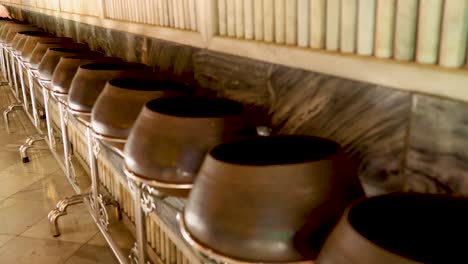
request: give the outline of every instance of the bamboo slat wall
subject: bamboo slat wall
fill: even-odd
[[[86,15],[95,16],[99,16],[100,12],[98,4],[99,2],[95,0],[72,0],[74,1],[66,0],[60,0],[60,11],[71,13]]]
[[[106,18],[133,22],[180,29],[196,31],[197,29],[197,23],[196,0],[107,0],[104,2],[105,16]]]
[[[222,36],[291,45],[310,48],[384,58],[390,58],[400,61],[414,61],[425,64],[437,64],[447,67],[464,67],[466,60],[468,25],[468,0],[462,0],[275,0],[217,0],[218,35]]]
[[[98,0],[10,0],[2,2],[19,4],[72,13],[96,16],[102,15],[104,19],[117,20],[192,31],[201,31],[202,27],[214,27],[214,35],[231,38],[250,40],[351,54],[437,65],[454,68],[465,67],[467,60],[468,20],[468,0]],[[204,15],[213,19],[199,20],[200,8],[209,13]]]
[[[199,19],[198,9],[206,10],[215,21],[214,35],[232,38],[250,40],[351,54],[437,65],[454,68],[466,66],[468,27],[468,0],[99,0],[9,0],[4,2],[13,3],[72,13],[94,16],[103,15],[105,19],[117,20],[192,31],[199,31],[202,26],[200,22],[213,23]]]
[[[45,9],[56,10],[60,10],[60,0],[36,0],[37,2],[37,7],[43,8]]]

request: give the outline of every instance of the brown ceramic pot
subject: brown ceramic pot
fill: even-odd
[[[96,63],[86,64],[79,67],[77,72],[72,81],[70,88],[68,101],[69,109],[77,115],[90,116],[93,107],[96,100],[109,80],[120,77],[135,77],[147,75],[151,73],[152,69],[146,65],[138,63],[115,62],[113,63]]]
[[[38,28],[33,26],[33,25],[21,23],[9,23],[3,25],[0,30],[0,42],[6,42],[8,33],[11,28],[17,28],[15,27],[23,28],[27,28],[25,29],[16,31],[16,32],[21,31],[25,31],[32,27],[35,29],[39,29]]]
[[[109,81],[102,92],[99,96],[92,110],[92,127],[95,133],[103,139],[115,143],[114,145],[123,150],[123,146],[137,117],[145,103],[153,99],[164,97],[169,97],[187,95],[190,91],[187,86],[174,82],[158,80],[153,78],[118,78]]]
[[[407,193],[396,193],[388,195],[379,196],[360,201],[350,206],[326,242],[318,258],[318,263],[380,263],[384,264],[395,263],[465,263],[464,245],[460,244],[456,237],[464,238],[468,233],[468,229],[465,225],[468,219],[468,198],[454,197],[442,195]],[[355,251],[359,247],[359,253]]]
[[[81,54],[81,55],[62,57],[56,67],[52,77],[52,91],[57,95],[68,95],[72,80],[78,70],[79,66],[96,62],[105,63],[122,62],[121,58],[113,57],[102,57],[102,54],[91,55],[89,54]]]
[[[318,253],[323,239],[347,206],[355,199],[364,195],[356,172],[345,157],[340,145],[330,140],[311,136],[279,135],[268,137],[258,137],[229,142],[214,147],[206,158],[190,195],[181,221],[184,237],[196,247],[205,252],[213,252],[213,256],[250,262],[293,262],[314,260]]]
[[[395,193],[358,201],[348,208],[342,218],[328,238],[317,260],[317,264],[346,264],[350,263],[371,264],[392,264],[453,263],[468,263],[468,258],[465,253],[466,245],[462,242],[468,235],[468,199],[466,198],[443,195],[408,193]]]
[[[51,36],[53,37],[39,36],[28,36],[24,37],[24,44],[21,48],[20,54],[22,57],[30,57],[34,49],[39,42],[47,42],[68,43],[73,43],[73,39],[71,38],[63,37]],[[25,60],[24,58],[22,59]]]
[[[163,194],[177,196],[187,196],[192,186],[199,169],[207,152],[214,146],[224,141],[238,137],[248,130],[249,125],[245,119],[243,106],[237,102],[222,98],[211,99],[195,97],[174,97],[157,99],[146,103],[132,129],[125,147],[125,162],[128,170],[137,177],[139,181],[145,181]]]
[[[49,48],[71,48],[76,49],[89,50],[89,47],[85,44],[76,43],[54,42],[38,42],[32,53],[30,58],[29,59],[25,56],[23,57],[26,61],[30,63],[30,67],[33,69],[38,69],[39,65],[42,60],[42,59]]]
[[[38,31],[21,31],[16,34],[12,43],[13,50],[16,54],[21,55],[25,48],[30,49],[34,47],[36,42],[42,41],[46,41],[50,40],[52,41],[60,39],[60,38],[52,34],[46,32]],[[24,47],[27,42],[28,46]]]
[[[30,25],[16,25],[8,28],[8,29],[5,36],[5,42],[8,47],[12,47],[13,43],[14,45],[13,41],[18,32],[25,31],[41,31],[40,29],[34,26]]]
[[[83,49],[61,48],[49,48],[43,57],[38,67],[39,74],[39,78],[43,80],[51,80],[55,69],[61,58],[61,57],[77,55],[87,55],[97,57],[103,56],[102,54],[94,51]]]

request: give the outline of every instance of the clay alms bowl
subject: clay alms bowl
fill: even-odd
[[[125,146],[125,162],[128,173],[141,182],[145,182],[164,194],[178,196],[187,196],[192,186],[196,176],[206,154],[211,148],[220,143],[240,136],[247,131],[249,125],[246,121],[242,104],[231,100],[219,98],[181,97],[155,99],[146,103],[138,117],[131,131]]]
[[[51,37],[43,36],[24,36],[23,38],[24,42],[23,47],[20,47],[19,54],[20,54],[22,59],[25,60],[25,57],[30,57],[34,49],[39,42],[47,42],[68,43],[73,43],[73,41],[71,38],[65,37],[49,36]]]
[[[39,74],[39,78],[43,80],[51,80],[55,69],[61,58],[61,57],[77,55],[87,55],[97,57],[103,56],[102,54],[95,51],[88,50],[84,49],[62,48],[49,48],[42,58],[40,63],[38,67]]]
[[[82,54],[73,56],[61,57],[60,60],[55,69],[52,78],[52,91],[57,95],[68,95],[73,78],[78,70],[79,66],[92,63],[105,63],[122,62],[121,58],[113,57],[105,57],[101,54],[92,55],[88,54]]]
[[[7,39],[7,35],[8,35],[10,29],[15,28],[21,28],[18,30],[16,30],[16,32],[23,31],[25,31],[31,28],[32,28],[35,30],[39,30],[38,28],[32,25],[23,23],[7,23],[2,26],[0,30],[0,41],[1,43],[5,43]],[[26,29],[21,29],[23,28],[25,28]]]
[[[29,64],[32,69],[37,70],[42,59],[49,48],[69,48],[85,50],[89,50],[89,47],[85,44],[76,43],[60,42],[38,42],[33,50],[31,55],[30,58],[23,56],[26,62],[29,62]]]
[[[317,264],[346,264],[350,263],[371,264],[377,263],[382,264],[462,263],[468,263],[468,258],[466,254],[466,246],[463,242],[468,235],[468,199],[464,198],[445,195],[406,193],[396,193],[387,195],[378,196],[359,201],[349,207],[325,243],[317,260]]]
[[[174,82],[160,80],[152,78],[118,78],[109,81],[102,92],[99,96],[92,110],[92,128],[97,135],[108,141],[118,143],[125,143],[131,129],[141,110],[145,103],[153,99],[164,97],[171,97],[175,96],[188,95],[191,91],[186,85]],[[124,144],[120,144],[116,146],[122,148]]]
[[[40,29],[35,26],[29,25],[13,25],[7,29],[6,32],[5,36],[4,41],[7,47],[12,48],[13,43],[14,45],[13,41],[18,32],[25,31],[41,31]]]
[[[73,114],[90,117],[93,106],[108,81],[120,77],[133,77],[144,76],[149,74],[153,71],[149,66],[138,63],[116,62],[112,63],[94,63],[82,65],[79,68],[72,81],[70,88],[68,100],[69,110],[71,110]]]
[[[197,249],[206,253],[212,252],[215,260],[232,259],[247,262],[259,262],[263,263],[312,261],[316,258],[322,241],[350,203],[364,194],[355,169],[345,157],[340,145],[331,140],[310,136],[288,135],[278,135],[269,137],[257,137],[228,142],[214,147],[204,161],[189,197],[184,213],[180,218],[182,231],[187,241]]]
[[[13,43],[12,41],[13,52],[18,55],[22,55],[23,51],[26,49],[33,49],[36,43],[40,41],[55,41],[60,39],[60,38],[50,33],[45,32],[41,31],[19,31],[14,38]]]

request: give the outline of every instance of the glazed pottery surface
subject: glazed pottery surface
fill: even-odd
[[[377,263],[382,264],[462,263],[468,263],[468,258],[466,254],[466,246],[463,242],[468,235],[468,199],[466,198],[443,195],[408,193],[396,193],[392,194],[374,197],[357,202],[348,208],[342,218],[328,238],[317,260],[317,264],[346,264],[350,263],[371,264]]]
[[[73,112],[85,115],[90,115],[95,102],[109,80],[120,77],[141,77],[149,74],[153,71],[149,66],[138,63],[115,62],[113,63],[94,63],[82,65],[79,68],[72,81],[70,88],[68,101],[69,107]]]
[[[34,26],[30,25],[17,25],[15,26],[9,27],[6,33],[5,38],[5,42],[7,46],[12,47],[13,43],[13,41],[18,32],[25,31],[41,31],[40,29]]]
[[[8,33],[10,29],[19,28],[16,32],[29,30],[29,28],[38,29],[38,28],[34,26],[29,24],[19,23],[9,23],[3,25],[0,30],[0,42],[6,42]],[[21,29],[21,28],[25,28],[26,29]]]
[[[175,97],[173,98],[160,98],[146,103],[138,117],[130,133],[125,149],[125,162],[128,169],[142,180],[151,182],[150,184],[161,192],[169,195],[186,196],[190,189],[206,154],[212,147],[220,143],[240,136],[247,131],[249,125],[246,121],[242,104],[227,99],[215,98],[211,99],[195,97]],[[163,188],[162,185],[170,185],[175,188]]]
[[[76,55],[87,55],[97,57],[103,56],[102,54],[94,51],[83,49],[61,48],[49,48],[43,57],[38,67],[39,77],[44,80],[51,80],[55,69],[61,58],[62,57]]]
[[[19,55],[22,55],[24,49],[33,49],[36,43],[40,41],[53,41],[60,40],[60,38],[50,33],[39,31],[21,31],[16,34],[16,35],[13,40],[12,45],[14,52]]]
[[[187,95],[190,91],[187,86],[175,82],[158,80],[153,78],[117,78],[109,81],[102,92],[99,96],[92,110],[92,127],[95,133],[110,138],[125,140],[128,136],[133,125],[145,103],[153,99],[172,96]]]
[[[73,78],[78,70],[79,66],[96,62],[107,63],[118,62],[122,62],[121,58],[113,57],[102,57],[102,54],[91,55],[89,54],[80,54],[82,55],[69,56],[60,58],[60,60],[55,69],[52,78],[52,88],[54,93],[59,94],[68,94]]]
[[[50,37],[40,36],[26,36],[28,37],[24,37],[24,44],[20,51],[20,55],[23,57],[30,57],[34,49],[39,42],[49,42],[68,43],[73,43],[73,42],[72,38],[64,37],[60,37],[54,36]]]
[[[340,217],[347,205],[355,199],[364,196],[355,168],[345,157],[339,144],[330,140],[309,136],[287,135],[279,135],[268,137],[257,137],[228,142],[214,147],[206,158],[191,192],[182,218],[185,223],[185,232],[191,236],[197,245],[206,248],[219,255],[242,261],[261,263],[311,261],[315,259],[325,236]]]
[[[89,47],[85,44],[61,42],[38,42],[32,52],[29,62],[27,57],[24,57],[25,60],[30,63],[30,67],[34,69],[38,69],[39,65],[42,60],[42,59],[49,48],[71,48],[76,49],[89,50]]]

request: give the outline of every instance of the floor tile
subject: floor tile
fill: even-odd
[[[0,196],[8,197],[12,195],[46,176],[42,174],[26,173],[19,171],[17,171],[10,174],[5,174],[0,177]]]
[[[55,174],[50,176],[47,176],[35,182],[19,191],[11,196],[11,198],[19,199],[36,201],[40,200],[49,202],[53,207],[60,200],[64,198],[75,194],[74,189],[70,185],[65,175]]]
[[[46,202],[42,201],[29,201],[17,199],[8,198],[0,202],[0,233],[5,234],[19,235],[20,234],[33,225],[39,222],[41,219],[46,217],[51,208]]]
[[[23,233],[20,235],[27,237],[31,237],[43,239],[49,239],[80,243],[84,243],[88,241],[97,234],[98,230],[94,221],[84,204],[78,204],[80,205],[75,205],[68,208],[68,214],[59,218],[59,226],[62,234],[59,237],[55,238],[50,235],[49,226],[49,222],[47,218],[42,219],[41,221],[34,225]]]
[[[115,223],[110,225],[108,229],[109,234],[116,243],[121,249],[126,249],[126,250],[130,249],[134,246],[135,240],[128,230],[126,226],[121,222]],[[100,232],[98,232],[87,244],[98,246],[106,246],[107,244],[106,240]]]
[[[0,263],[29,264],[62,264],[82,246],[80,244],[67,242],[20,237],[16,237],[2,247],[0,249]]]
[[[15,237],[14,235],[0,234],[0,247],[2,246]]]
[[[111,264],[118,263],[113,253],[109,247],[99,246],[86,245],[81,248],[70,258],[64,263],[67,264]]]

